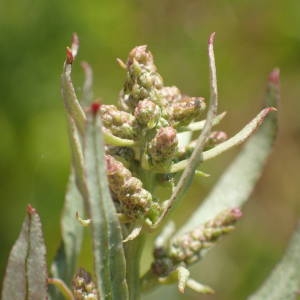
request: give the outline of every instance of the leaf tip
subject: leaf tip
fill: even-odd
[[[31,206],[33,205],[29,204],[28,203],[27,209],[27,213],[30,215],[34,215],[36,213],[36,209]]]
[[[268,79],[269,83],[276,84],[274,85],[279,85],[280,79],[280,72],[279,68],[274,68],[269,75]]]
[[[78,48],[79,46],[79,38],[76,32],[75,31],[72,35],[72,41],[71,39],[72,43],[72,48]]]
[[[116,58],[116,60],[118,64],[121,68],[126,70],[127,68],[127,67],[126,63],[121,60],[120,58]]]
[[[74,55],[73,57],[72,49],[70,47],[66,47],[66,63],[68,64],[72,64],[74,60]]]
[[[82,61],[80,64],[83,70],[86,72],[90,67],[89,63],[85,62],[87,61]]]
[[[102,104],[101,103],[99,100],[95,100],[97,101],[92,102],[89,108],[89,110],[92,114],[94,116],[97,114]]]
[[[215,39],[215,34],[217,33],[214,32],[210,34],[212,35],[209,36],[208,43],[209,45],[213,44]]]

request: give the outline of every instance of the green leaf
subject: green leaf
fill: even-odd
[[[104,157],[104,146],[102,132],[101,120],[98,116],[96,111],[91,110],[88,114],[86,130],[84,135],[85,139],[84,142],[85,176],[88,196],[87,198],[92,230],[94,265],[96,277],[96,281],[101,299],[128,299],[128,291],[126,281],[126,270],[121,228],[113,202],[109,190]]]
[[[202,160],[205,161],[211,159],[236,146],[242,143],[250,136],[254,133],[261,124],[269,112],[276,110],[276,109],[272,107],[267,107],[269,108],[265,108],[253,119],[242,129],[239,132],[229,139],[225,141],[206,151],[202,152]],[[175,173],[184,169],[190,166],[190,160],[186,159],[172,165],[170,169],[170,173]]]
[[[85,76],[85,78],[82,90],[81,104],[86,107],[90,105],[93,99],[93,89],[92,91],[93,83],[93,71],[90,65],[86,62],[82,62],[81,65],[81,66],[83,69]]]
[[[300,225],[299,225],[292,237],[292,238],[284,256],[279,264],[274,269],[269,277],[264,283],[260,289],[252,296],[247,299],[252,300],[263,300],[267,299],[278,300],[294,300],[299,295],[300,287]]]
[[[83,228],[81,224],[77,221],[75,217],[77,212],[83,212],[84,210],[82,197],[76,185],[73,170],[70,175],[65,200],[64,207],[61,220],[62,240],[60,247],[51,268],[52,273],[53,277],[62,279],[67,285],[70,285],[72,278],[75,273],[76,269],[77,258],[80,252],[83,236]]]
[[[215,33],[212,33],[209,38],[208,45],[209,68],[210,78],[210,97],[209,106],[205,123],[202,131],[197,140],[196,146],[189,160],[189,164],[187,168],[185,168],[170,198],[163,203],[164,209],[160,216],[152,228],[156,228],[160,224],[174,204],[178,202],[187,190],[191,183],[195,173],[195,171],[204,158],[202,154],[205,143],[209,136],[212,128],[214,124],[214,119],[216,118],[218,105],[218,97],[217,80],[214,50],[213,44],[214,44]]]
[[[11,251],[9,258],[3,285],[2,295],[2,299],[12,299],[16,300],[31,299],[47,299],[47,274],[46,251],[41,226],[40,218],[35,209],[29,205],[27,209],[27,215],[22,226],[21,232]]]
[[[86,117],[84,112],[77,98],[73,84],[71,78],[72,64],[77,54],[79,43],[77,35],[73,33],[72,43],[71,48],[67,48],[67,56],[64,64],[63,71],[61,78],[61,90],[64,102],[65,107],[68,114],[74,121],[80,133],[82,134],[84,130],[84,126]]]
[[[179,231],[176,235],[190,230],[211,219],[224,209],[239,207],[243,205],[250,195],[262,172],[266,159],[271,151],[277,130],[277,113],[271,113],[266,118],[263,124],[251,138],[247,142],[238,156],[231,164],[224,173],[212,191],[205,200],[188,221]],[[279,70],[274,70],[270,75],[269,79],[265,106],[269,107],[271,106],[276,107],[279,99]]]

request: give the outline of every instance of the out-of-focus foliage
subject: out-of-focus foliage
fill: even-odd
[[[59,220],[69,169],[69,149],[67,142],[66,124],[60,94],[59,79],[65,54],[62,50],[69,42],[71,33],[75,31],[80,35],[81,45],[78,60],[88,60],[93,67],[95,76],[95,97],[101,97],[105,103],[113,103],[116,99],[125,75],[114,62],[116,57],[124,58],[132,47],[139,44],[148,44],[155,57],[163,76],[170,80],[166,83],[180,85],[185,93],[208,97],[208,77],[206,47],[206,39],[212,31],[216,31],[216,60],[218,71],[220,102],[221,109],[231,112],[223,122],[231,134],[256,112],[263,98],[265,77],[274,66],[280,67],[282,82],[282,101],[279,116],[281,130],[274,153],[254,194],[245,209],[245,215],[234,234],[226,239],[208,255],[206,260],[194,269],[193,277],[206,282],[215,287],[218,293],[208,299],[243,299],[258,287],[282,253],[300,211],[298,175],[300,164],[299,82],[300,66],[300,2],[296,0],[278,1],[200,1],[196,0],[110,1],[36,1],[0,1],[0,131],[1,135],[0,152],[1,186],[0,191],[1,207],[0,230],[1,247],[0,274],[1,280],[9,250],[16,239],[22,222],[24,208],[29,202],[38,209],[42,218],[49,258],[53,257],[59,242]],[[204,196],[232,158],[233,152],[202,166],[213,175],[208,179],[199,179],[176,216],[179,224],[198,205],[197,201]],[[74,69],[75,87],[81,92],[82,72],[77,65]],[[184,299],[197,299],[198,295],[188,292]],[[168,289],[169,299],[176,299],[175,293]],[[145,270],[149,263],[150,254],[144,258]]]

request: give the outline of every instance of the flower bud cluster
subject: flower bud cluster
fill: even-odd
[[[219,214],[213,219],[204,224],[204,225],[171,240],[169,244],[164,247],[154,250],[154,256],[155,260],[152,266],[152,271],[159,276],[166,276],[180,264],[189,265],[199,260],[203,254],[204,251],[213,246],[220,237],[230,232],[234,229],[234,223],[243,215],[239,209],[226,209]]]
[[[95,284],[91,279],[91,275],[82,268],[80,268],[78,272],[75,275],[72,281],[73,291],[74,296],[75,300],[98,300],[97,292]]]
[[[127,62],[127,77],[124,86],[123,90],[120,96],[120,101],[122,108],[128,111],[133,112],[138,102],[142,100],[149,99],[153,102],[159,105],[161,101],[159,91],[163,86],[163,81],[160,75],[156,71],[156,67],[153,61],[153,57],[150,51],[147,51],[147,46],[143,45],[134,48],[130,53]]]
[[[119,161],[110,155],[105,155],[107,172],[109,184],[110,189],[117,204],[120,213],[122,213],[128,217],[135,219],[143,215],[145,216],[151,210],[152,202],[153,202],[151,194],[143,188],[143,184],[138,178],[134,177],[130,171]]]

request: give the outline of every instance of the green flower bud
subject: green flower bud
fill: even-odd
[[[98,299],[96,287],[94,283],[91,278],[91,275],[82,268],[80,268],[73,278],[72,282],[74,298],[77,300],[96,300]]]
[[[130,114],[126,112],[119,110],[116,106],[112,105],[101,105],[100,110],[100,116],[103,123],[103,126],[106,128],[114,135],[121,138],[130,139],[134,138],[135,134],[136,134],[135,129],[135,117]]]
[[[149,100],[142,100],[144,101],[139,101],[135,109],[134,114],[134,115],[136,119],[139,124],[150,129],[154,127],[157,123],[160,118],[161,114],[161,111],[158,105]]]
[[[169,110],[168,108],[169,118],[170,120],[173,125],[177,127],[178,126],[183,126],[188,124],[194,119],[198,117],[199,117],[200,113],[204,110],[206,106],[204,100],[204,98],[198,97],[193,97],[183,96],[180,100],[170,103]]]

